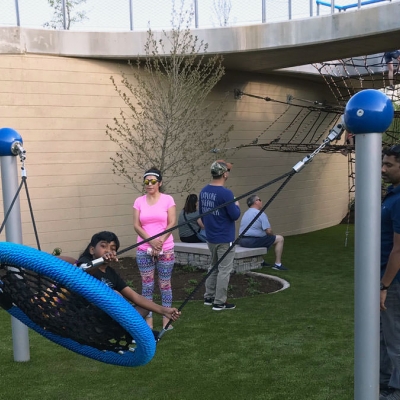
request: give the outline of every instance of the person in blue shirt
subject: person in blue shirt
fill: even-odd
[[[235,239],[235,222],[240,216],[240,210],[238,201],[233,202],[234,198],[232,191],[224,187],[231,171],[232,165],[222,160],[218,160],[211,164],[212,181],[201,190],[199,197],[199,209],[200,215],[227,202],[232,202],[228,205],[218,209],[209,214],[201,217],[205,228],[207,242],[211,255],[211,269],[225,253],[229,248]],[[234,309],[236,305],[227,303],[227,293],[230,276],[233,266],[235,252],[233,247],[215,270],[210,274],[205,283],[206,291],[204,297],[204,304],[211,306],[216,311]]]
[[[393,83],[393,73],[394,69],[393,64],[393,60],[400,61],[400,50],[394,50],[396,51],[385,52],[383,56],[387,65],[388,69],[388,77],[390,85],[388,87],[389,90],[395,90],[395,87]],[[398,71],[399,65],[399,64],[398,64],[397,69]]]
[[[380,299],[381,318],[380,367],[380,400],[400,400],[400,271],[400,152],[400,144],[383,150],[382,167],[382,180],[392,185],[387,188],[387,193],[382,202],[381,215],[381,266]]]
[[[284,271],[288,269],[282,265],[281,260],[284,243],[284,237],[280,235],[275,235],[272,231],[270,223],[266,214],[262,213],[239,241],[240,246],[248,248],[254,248],[265,247],[268,249],[274,244],[275,263],[272,269]],[[258,195],[252,194],[246,201],[249,208],[243,215],[241,221],[239,231],[239,236],[243,232],[260,211],[262,207],[262,201]]]

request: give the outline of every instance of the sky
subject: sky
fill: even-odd
[[[130,30],[129,5],[132,1],[133,17],[133,29],[142,31],[148,29],[149,23],[153,30],[168,29],[171,25],[172,0],[87,0],[78,8],[86,12],[88,19],[72,26],[70,30],[110,31],[125,31]],[[264,0],[266,5],[266,14],[267,22],[285,21],[289,19],[289,3],[291,3],[292,19],[310,17],[310,0]],[[49,5],[48,0],[18,0],[21,26],[25,27],[38,28],[42,27],[44,23],[52,19],[52,9]],[[231,3],[231,10],[229,14],[229,26],[257,24],[262,22],[262,0],[224,0]],[[198,6],[198,15],[199,27],[207,28],[220,26],[217,15],[213,5],[222,0],[197,0]],[[0,0],[0,26],[16,26],[15,0]],[[336,5],[344,5],[355,4],[358,0],[334,0]],[[320,7],[320,15],[331,13],[330,7]],[[317,10],[315,0],[311,0],[313,8],[313,15],[316,16]],[[186,6],[190,7],[194,0],[186,0]]]

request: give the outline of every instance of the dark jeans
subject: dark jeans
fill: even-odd
[[[395,279],[388,290],[385,304],[388,310],[381,311],[381,332],[380,355],[380,385],[387,385],[400,390],[400,283]]]
[[[245,236],[239,240],[239,244],[241,247],[252,248],[266,247],[267,248],[271,247],[274,243],[276,239],[276,235],[266,235],[262,237],[247,237]]]

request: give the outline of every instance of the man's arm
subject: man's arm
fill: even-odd
[[[267,235],[273,235],[273,232],[270,223],[266,214],[264,212],[260,217],[262,227],[265,231]]]
[[[240,216],[240,210],[239,203],[237,200],[235,203],[231,203],[225,207],[230,218],[234,221],[238,220]],[[224,203],[230,201],[234,200],[234,196],[232,192],[228,189],[226,190],[228,194],[224,196],[223,201]]]
[[[384,274],[381,281],[385,286],[390,286],[394,278],[398,272],[400,268],[400,234],[394,232],[393,243],[393,247],[391,252],[389,256],[388,263]]]
[[[400,234],[394,232],[393,243],[393,247],[389,257],[388,263],[384,274],[380,282],[385,286],[390,286],[394,278],[398,272],[400,268]],[[381,310],[385,310],[386,308],[384,304],[385,303],[387,291],[385,290],[381,290],[380,297],[380,302]]]

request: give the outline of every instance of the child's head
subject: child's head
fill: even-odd
[[[80,258],[84,257],[88,257],[92,259],[100,258],[106,253],[112,251],[117,251],[120,245],[118,237],[112,232],[107,231],[103,231],[93,235],[89,244],[85,250],[82,254]]]

